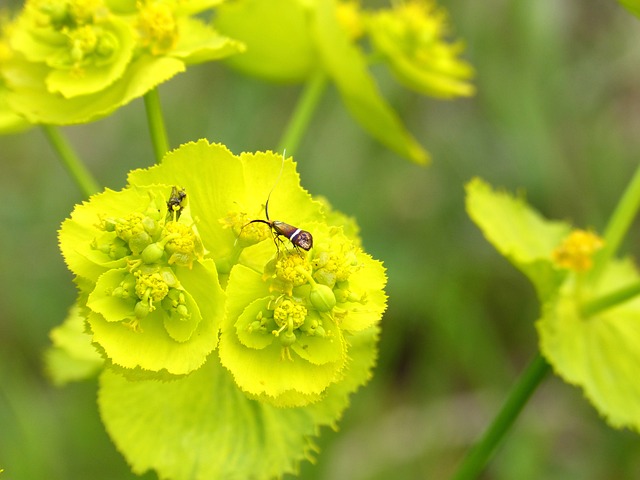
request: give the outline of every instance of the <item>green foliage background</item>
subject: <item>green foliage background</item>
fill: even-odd
[[[386,263],[389,277],[389,308],[384,317],[380,359],[373,382],[355,395],[337,434],[327,430],[320,441],[322,451],[317,466],[304,465],[302,479],[440,479],[451,474],[464,452],[497,411],[512,381],[538,348],[533,323],[538,313],[534,291],[524,278],[488,245],[464,212],[463,184],[477,174],[494,185],[525,191],[531,204],[548,217],[570,220],[583,227],[602,228],[640,158],[640,47],[640,22],[611,0],[577,1],[451,0],[441,3],[450,10],[456,34],[467,41],[467,58],[476,66],[478,93],[474,99],[451,102],[428,101],[398,88],[383,71],[377,72],[384,91],[435,160],[429,168],[417,167],[380,148],[351,120],[333,89],[328,91],[296,155],[303,185],[314,194],[325,195],[335,207],[359,219],[366,250]],[[0,139],[0,226],[0,466],[2,479],[134,479],[105,434],[95,406],[95,381],[56,389],[47,382],[41,368],[50,329],[61,322],[76,293],[57,246],[56,230],[83,196],[61,168],[39,129]],[[637,434],[609,429],[578,390],[553,377],[538,390],[486,472],[485,479],[640,479],[640,444]],[[301,90],[300,87],[272,85],[239,76],[218,63],[195,67],[160,88],[172,146],[203,137],[226,144],[234,152],[274,149]],[[112,188],[123,187],[127,170],[154,163],[141,99],[103,121],[64,130],[101,183]],[[639,234],[633,233],[626,250],[637,257]]]

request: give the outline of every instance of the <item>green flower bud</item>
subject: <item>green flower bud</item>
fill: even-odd
[[[150,216],[146,216],[142,221],[143,228],[150,236],[155,237],[161,233],[162,227],[158,222],[158,221]]]
[[[114,260],[118,260],[125,257],[131,255],[131,251],[129,248],[127,243],[121,239],[116,237],[111,245],[109,252],[109,257]]]
[[[137,319],[142,319],[146,317],[152,310],[151,306],[150,306],[148,301],[140,300],[142,301],[137,302],[134,308],[134,313]]]
[[[134,274],[128,274],[122,282],[113,290],[112,295],[121,298],[126,299],[131,298],[135,296],[135,290],[136,282]]]
[[[112,244],[112,239],[102,239],[94,238],[91,244],[91,249],[98,250],[104,254],[109,255],[111,250]]]
[[[322,284],[317,284],[310,290],[309,299],[314,308],[321,312],[329,312],[336,304],[336,297],[330,287]]]
[[[178,298],[178,291],[175,289],[170,289],[168,294],[161,300],[161,305],[164,310],[171,311],[175,309],[180,304]]]
[[[116,228],[116,221],[112,218],[105,218],[103,219],[102,219],[100,227],[106,231],[109,232],[114,232]]]
[[[258,331],[262,332],[266,332],[266,327],[260,320],[256,320],[249,325],[248,329],[247,329],[249,333],[258,332]]]
[[[141,231],[131,236],[128,242],[129,247],[135,256],[139,254],[152,242],[151,236],[145,231]]]
[[[323,269],[315,271],[313,277],[318,283],[329,287],[333,287],[337,280],[337,276],[335,272]]]
[[[113,56],[118,50],[120,43],[117,38],[113,33],[109,32],[103,32],[99,39],[95,48],[95,52],[99,59],[96,61],[96,65],[99,65],[110,62]]]
[[[162,257],[164,253],[164,249],[163,246],[156,242],[151,244],[144,248],[142,252],[141,257],[142,261],[147,264],[152,264],[158,262]]]

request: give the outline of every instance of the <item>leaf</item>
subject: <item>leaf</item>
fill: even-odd
[[[350,288],[364,297],[365,301],[364,305],[349,302],[346,308],[349,312],[345,318],[341,321],[341,328],[352,332],[371,327],[372,323],[377,323],[386,309],[387,301],[387,297],[384,291],[387,279],[384,267],[380,261],[375,260],[367,254],[361,252],[357,253],[358,263],[362,267],[350,276],[349,281]]]
[[[170,478],[174,480],[243,479],[270,479],[286,473],[296,473],[300,461],[310,458],[313,447],[310,438],[318,434],[318,423],[308,410],[299,408],[278,408],[246,398],[235,385],[229,373],[212,356],[205,366],[187,377],[170,382],[144,381],[131,382],[109,370],[105,370],[101,376],[98,401],[101,417],[109,434],[136,474],[140,475],[151,469],[155,470],[160,478]]]
[[[482,231],[487,240],[504,256],[527,276],[533,282],[540,298],[544,299],[555,291],[564,277],[564,273],[554,268],[551,262],[551,254],[570,230],[570,226],[563,222],[555,222],[544,219],[540,214],[529,207],[523,199],[514,197],[505,192],[496,191],[481,179],[475,178],[466,185],[466,209],[471,218]]]
[[[181,33],[178,43],[171,51],[171,56],[179,58],[189,65],[222,59],[245,51],[244,45],[240,42],[221,35],[210,26],[194,18],[184,17],[178,19],[179,24],[178,28]]]
[[[34,64],[16,60],[7,63],[3,73],[10,88],[6,96],[6,101],[11,108],[22,115],[31,123],[61,125],[84,123],[98,119],[108,115],[118,108],[145,94],[153,88],[185,70],[184,62],[174,58],[162,57],[158,58],[147,55],[142,55],[132,62],[123,76],[101,92],[68,98],[50,92],[46,89],[45,80],[50,70],[44,64]]]
[[[45,353],[45,368],[49,377],[55,385],[61,386],[70,382],[86,379],[96,374],[105,362],[91,343],[91,337],[85,330],[85,318],[80,313],[80,308],[76,302],[71,308],[67,317],[63,323],[53,329],[50,333],[52,344]]]
[[[637,378],[640,367],[640,297],[589,317],[583,315],[579,307],[586,302],[638,281],[640,277],[631,261],[616,261],[610,263],[599,283],[599,287],[590,289],[580,288],[572,282],[566,282],[557,298],[545,305],[543,317],[536,324],[540,337],[540,346],[542,352],[558,374],[568,382],[582,387],[586,396],[611,425],[618,428],[629,427],[640,432],[640,383]]]
[[[227,60],[228,64],[246,74],[273,81],[286,82],[302,82],[310,76],[317,63],[317,55],[311,40],[308,23],[308,12],[300,0],[246,0],[239,2],[226,2],[217,9],[214,26],[223,33],[246,44],[246,52],[231,57]]]
[[[640,17],[640,0],[619,0],[619,3],[629,11],[637,17]]]
[[[312,29],[312,34],[320,54],[323,66],[335,83],[347,108],[365,130],[388,148],[418,164],[425,164],[429,162],[429,155],[410,133],[406,129],[397,113],[393,110],[381,95],[368,69],[364,55],[349,40],[346,33],[339,24],[335,15],[336,6],[334,1],[322,1],[317,3]]]

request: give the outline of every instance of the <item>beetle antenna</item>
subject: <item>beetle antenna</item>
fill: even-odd
[[[270,222],[270,220],[268,212],[268,206],[271,194],[272,194],[279,182],[283,172],[285,157],[286,153],[286,149],[283,150],[282,161],[280,171],[278,176],[268,195],[267,200],[265,206],[265,214],[268,221]]]

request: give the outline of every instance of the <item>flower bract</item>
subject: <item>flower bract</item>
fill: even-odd
[[[630,260],[611,259],[605,264],[598,263],[597,253],[604,243],[593,231],[574,230],[566,223],[547,220],[526,204],[524,200],[493,189],[483,181],[475,179],[467,185],[467,211],[492,244],[533,282],[541,302],[541,316],[536,323],[540,339],[540,350],[558,375],[570,383],[580,386],[589,400],[613,427],[629,427],[640,431],[640,390],[634,376],[640,367],[640,298],[626,298],[619,303],[604,304],[603,300],[617,295],[640,283],[640,273]]]

